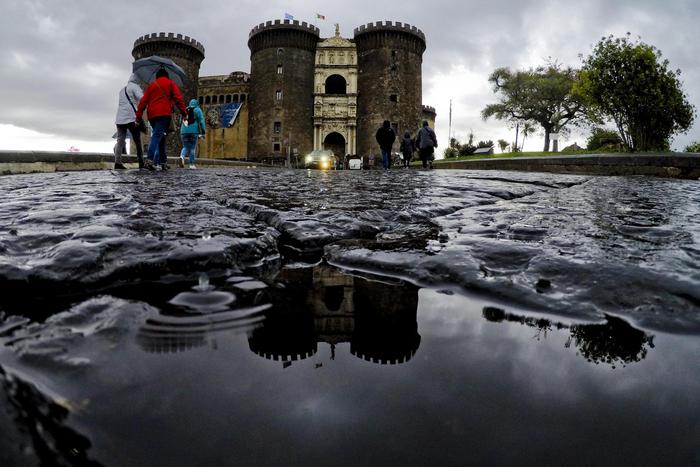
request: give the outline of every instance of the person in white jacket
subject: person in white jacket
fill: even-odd
[[[135,125],[136,115],[135,117],[136,109],[143,95],[143,91],[139,85],[139,81],[136,75],[132,74],[129,79],[127,85],[120,90],[118,108],[116,116],[117,140],[114,150],[115,160],[114,169],[126,169],[122,162],[122,154],[125,153],[125,142],[127,129],[131,134],[132,140],[136,146],[139,168],[143,168],[144,164],[142,147],[139,128]]]

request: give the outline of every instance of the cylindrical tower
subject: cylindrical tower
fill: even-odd
[[[358,67],[358,107],[357,144],[358,154],[364,157],[371,153],[380,153],[375,137],[376,132],[384,120],[390,120],[397,133],[396,148],[404,131],[408,131],[414,136],[420,126],[422,110],[422,55],[426,48],[425,36],[418,28],[404,23],[387,21],[367,24],[354,30],[354,39],[357,47]]]
[[[159,32],[146,35],[137,39],[134,44],[132,55],[135,60],[153,55],[171,59],[185,71],[187,78],[183,84],[182,90],[185,105],[189,104],[189,100],[198,98],[198,89],[199,71],[201,63],[205,57],[205,50],[202,44],[192,38],[179,34]],[[179,156],[181,148],[181,143],[175,135],[171,135],[167,140],[166,152],[169,157]]]
[[[313,104],[314,62],[316,46],[319,39],[319,28],[305,22],[276,20],[261,24],[251,30],[248,43],[251,53],[251,79],[249,99],[249,124],[248,157],[254,161],[273,156],[283,157],[289,151],[297,150],[301,157],[313,149]]]
[[[427,120],[430,127],[434,129],[435,127],[436,116],[436,112],[435,108],[431,106],[423,105],[422,108],[422,120]]]

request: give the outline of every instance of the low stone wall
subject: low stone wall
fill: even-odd
[[[0,151],[0,175],[45,172],[76,171],[91,170],[108,170],[114,167],[114,158],[113,154],[95,153],[51,152],[44,151]],[[253,162],[221,160],[216,159],[197,159],[197,167],[248,168],[268,165]],[[137,156],[123,156],[124,165],[128,168],[138,168]],[[177,168],[177,158],[169,157],[169,163],[173,168]]]
[[[700,179],[700,154],[676,153],[659,153],[657,154],[607,154],[505,158],[483,159],[435,163],[434,168],[441,169],[492,170],[505,170],[598,175],[642,175],[672,178]]]

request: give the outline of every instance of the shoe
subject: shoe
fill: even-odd
[[[152,160],[148,159],[147,158],[144,162],[144,166],[147,170],[154,171],[156,170],[156,168]]]
[[[114,169],[117,170],[125,170],[126,168],[123,164],[119,163],[115,163],[114,165]]]
[[[162,166],[160,165],[155,165],[154,168],[155,171],[160,171],[162,170]]]
[[[180,156],[180,160],[178,161],[178,165],[180,168],[184,168],[185,166],[185,158],[182,156]]]
[[[166,163],[162,164],[162,169],[163,171],[167,171],[170,170],[170,166]]]
[[[190,164],[189,167],[189,169],[196,169],[196,165],[194,164]]]

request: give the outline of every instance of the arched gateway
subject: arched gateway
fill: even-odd
[[[332,132],[327,135],[324,139],[323,145],[323,149],[331,150],[339,159],[339,160],[343,160],[346,153],[346,140],[344,136],[337,132]]]

